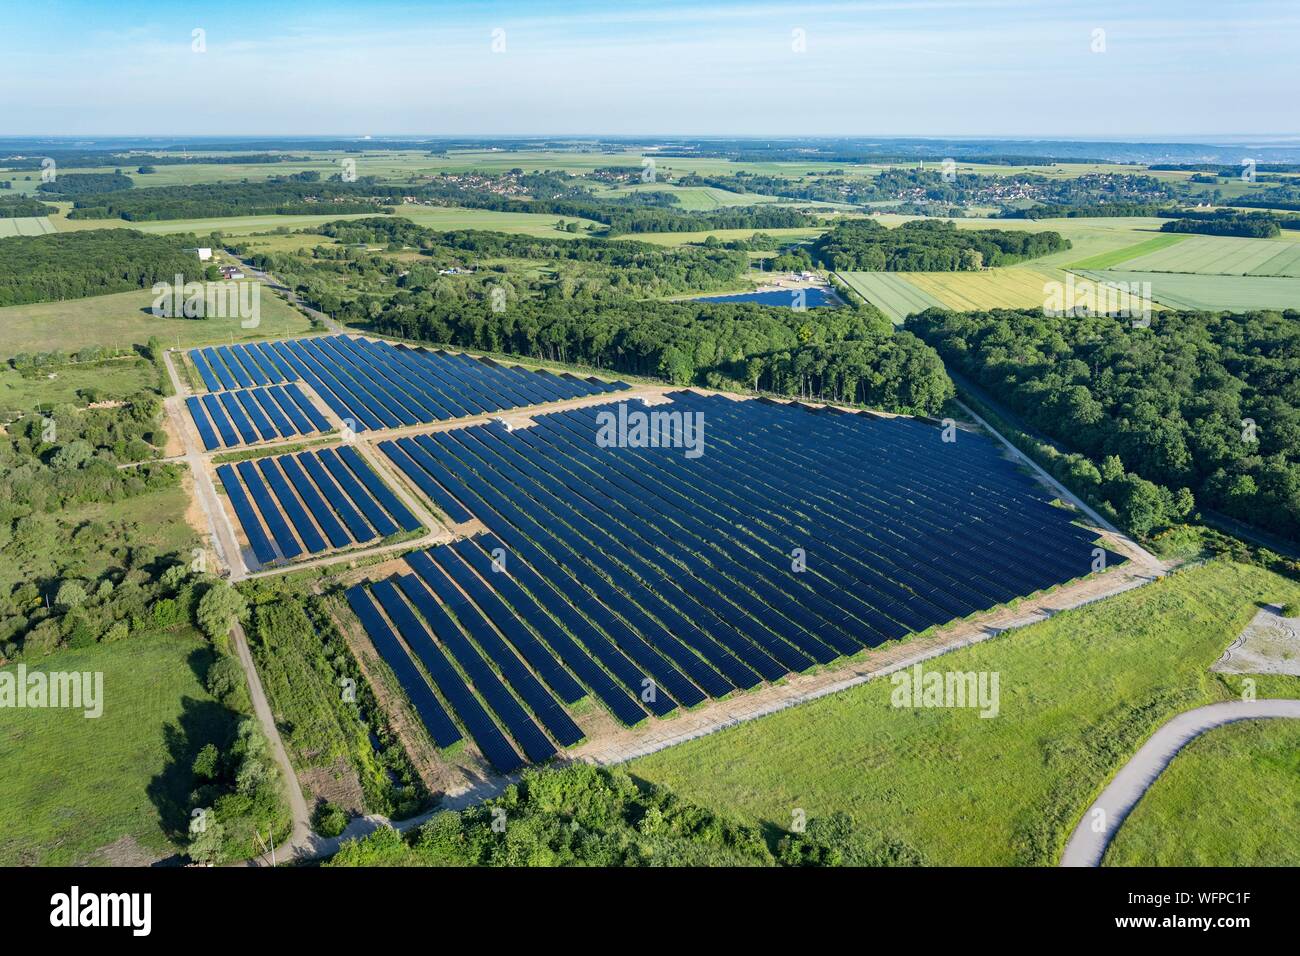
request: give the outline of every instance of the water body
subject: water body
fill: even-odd
[[[831,294],[820,288],[807,288],[799,290],[783,290],[735,294],[730,295],[697,297],[691,301],[727,303],[748,303],[775,306],[793,307],[795,300],[793,292],[800,291],[804,293],[804,306],[808,308],[823,307],[834,307],[837,303]]]

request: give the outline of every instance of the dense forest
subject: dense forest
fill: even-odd
[[[796,397],[858,403],[897,412],[936,413],[954,390],[935,352],[908,333],[894,334],[889,323],[870,310],[820,309],[815,316],[789,309],[725,303],[621,301],[604,303],[523,299],[498,312],[483,301],[447,305],[424,293],[401,291],[386,303],[370,323],[376,331],[435,343],[577,363],[621,373],[663,378],[675,384],[737,389],[758,388]]]
[[[0,306],[78,298],[148,288],[157,281],[173,282],[177,274],[191,278],[201,277],[198,259],[191,253],[184,253],[178,239],[147,235],[127,229],[106,229],[52,234],[33,237],[11,237],[0,241]]]
[[[180,185],[112,192],[76,200],[68,218],[77,219],[119,218],[130,221],[144,221],[253,215],[277,215],[379,213],[391,211],[388,207],[399,202],[403,190],[396,187],[378,187],[366,182],[305,182],[282,179],[268,182]]]
[[[1233,199],[1231,205],[1243,207],[1300,211],[1300,186],[1293,181]]]
[[[827,268],[839,271],[971,271],[986,267],[1007,265],[1070,248],[1070,242],[1055,232],[1029,232],[1000,230],[959,230],[950,222],[927,220],[910,221],[891,229],[871,219],[845,221],[818,239],[811,247],[812,260]]]
[[[1161,313],[1144,329],[1110,317],[1052,318],[1030,310],[957,313],[932,310],[909,318],[906,326],[935,347],[955,371],[969,377],[1041,432],[1082,453],[1088,460],[1074,463],[1070,479],[1078,491],[1107,498],[1133,530],[1141,535],[1191,509],[1191,500],[1277,535],[1300,541],[1300,311],[1235,314]],[[1124,476],[1128,469],[1159,488],[1153,491]]]
[[[122,167],[146,163],[152,165],[236,164],[242,165],[308,161],[309,157],[302,155],[297,156],[284,153],[263,153],[243,152],[231,155],[193,155],[162,151],[100,150],[71,150],[57,149],[42,151],[33,156],[32,153],[0,155],[0,166],[12,170],[40,170],[45,159],[54,159],[60,168]]]
[[[1161,232],[1186,233],[1253,238],[1273,238],[1280,234],[1279,222],[1267,214],[1218,212],[1211,215],[1190,215],[1162,223]]]
[[[47,216],[57,212],[57,207],[51,206],[34,199],[22,197],[14,197],[10,198],[0,198],[0,218],[18,218]]]
[[[623,769],[607,769],[579,763],[559,769],[531,770],[500,797],[464,810],[440,812],[406,839],[387,826],[363,839],[346,842],[328,866],[761,866],[879,866],[923,864],[920,852],[902,842],[861,829],[845,814],[809,819],[803,831],[783,833],[771,849],[760,826],[736,822],[681,798],[666,788],[639,783]]]
[[[41,183],[37,188],[38,192],[65,197],[77,197],[130,190],[134,185],[133,181],[119,171],[111,173],[66,173],[58,175],[54,180]]]
[[[998,218],[1031,219],[1120,217],[1154,217],[1167,213],[1170,207],[1165,202],[1112,202],[1108,203],[1065,204],[1049,203],[1020,208],[1005,208],[999,212]]]

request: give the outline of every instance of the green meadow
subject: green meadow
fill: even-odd
[[[999,715],[984,719],[973,709],[891,707],[892,682],[883,678],[635,760],[629,768],[635,776],[670,787],[684,797],[779,831],[788,829],[799,810],[810,819],[844,810],[860,827],[916,848],[929,863],[945,865],[1054,865],[1074,824],[1106,782],[1156,728],[1179,711],[1231,696],[1232,689],[1207,670],[1257,610],[1257,602],[1300,598],[1300,585],[1258,568],[1217,560],[1095,604],[1058,613],[1049,620],[1001,635],[926,663],[927,669],[999,673]]]
[[[1275,719],[1230,724],[1210,731],[1190,743],[1163,772],[1121,826],[1104,859],[1105,866],[1300,866],[1300,720]]]

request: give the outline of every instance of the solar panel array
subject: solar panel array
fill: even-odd
[[[702,456],[687,458],[682,449],[599,447],[596,406],[537,416],[535,426],[511,431],[496,423],[401,438],[378,446],[452,518],[477,517],[490,532],[407,558],[413,572],[350,593],[354,606],[374,600],[430,676],[441,714],[459,721],[494,766],[506,771],[548,752],[537,735],[566,746],[553,705],[590,692],[624,725],[759,685],[1085,575],[1094,570],[1095,534],[1079,527],[985,438],[965,432],[945,443],[938,428],[916,420],[815,412],[798,407],[677,392],[662,410],[702,413],[708,430]],[[400,675],[413,659],[381,632],[375,643]],[[380,615],[358,612],[372,636]],[[460,667],[431,666],[439,653]],[[1108,565],[1124,559],[1106,552]]]
[[[195,349],[189,354],[210,392],[295,381],[303,381],[354,431],[403,427],[499,412],[520,407],[627,390],[627,385],[485,362],[463,354],[440,352],[342,335]]]
[[[211,451],[280,440],[331,431],[331,425],[295,383],[290,383],[249,389],[243,389],[186,397],[186,404],[206,450]]]
[[[258,564],[262,565],[325,553],[383,539],[400,531],[415,531],[422,527],[418,519],[381,480],[353,447],[343,446],[217,466],[217,472]]]

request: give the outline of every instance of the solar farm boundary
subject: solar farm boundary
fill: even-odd
[[[1048,619],[1054,615],[1148,585],[1161,575],[1140,572],[1135,563],[1059,587],[1031,602],[1041,605],[1024,614],[1023,608],[1000,608],[982,616],[981,620],[956,622],[933,635],[867,653],[863,661],[814,675],[792,675],[781,685],[768,685],[744,695],[710,703],[666,721],[651,722],[663,733],[624,729],[562,752],[554,764],[585,762],[603,766],[616,765],[878,679],[948,653]],[[405,833],[419,827],[438,813],[449,810],[463,810],[502,795],[508,786],[519,782],[523,773],[498,774],[478,768],[460,771],[461,783],[443,788],[437,808],[399,822],[378,814],[355,818],[340,836],[327,839],[311,833],[299,850],[299,860],[323,859],[335,854],[345,841],[369,835],[383,826]],[[342,621],[333,615],[358,659],[354,621]],[[378,659],[367,637],[362,639],[368,657]],[[391,717],[397,708],[390,705],[385,708]]]
[[[164,412],[173,424],[183,448],[193,484],[195,501],[204,514],[209,530],[208,538],[217,554],[218,561],[230,570],[230,578],[236,581],[243,566],[235,533],[226,516],[193,432],[186,428],[185,392],[174,363],[173,350],[163,350],[163,362],[172,385],[172,394],[164,398]],[[258,673],[253,661],[242,626],[237,621],[232,624],[230,638],[248,688],[255,715],[281,773],[293,824],[290,840],[281,852],[298,853],[308,849],[312,837],[309,813],[299,780],[289,758]]]

